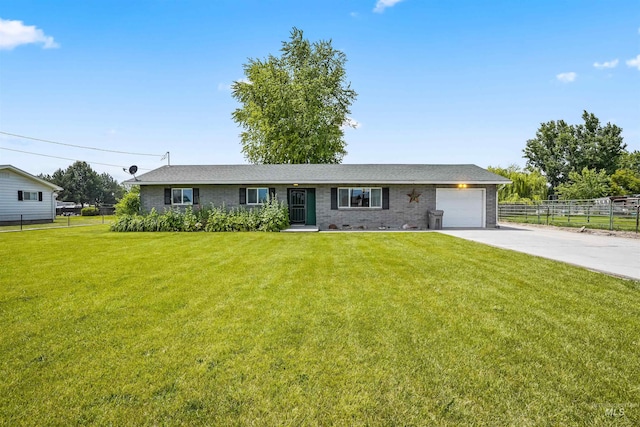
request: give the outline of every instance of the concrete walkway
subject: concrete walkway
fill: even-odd
[[[474,229],[442,230],[441,233],[497,247],[516,251],[564,262],[611,275],[640,280],[640,239],[604,236],[560,230],[551,228],[542,228],[510,225],[503,226],[499,229]]]

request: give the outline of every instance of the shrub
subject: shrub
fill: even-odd
[[[167,209],[159,218],[159,226],[158,231],[183,231],[184,223],[184,215],[177,209]]]
[[[267,203],[263,205],[259,212],[259,231],[272,232],[279,231],[288,227],[289,225],[289,219],[288,206],[281,202],[280,203],[276,197],[269,197]]]
[[[288,211],[287,205],[278,201],[275,197],[269,199],[262,207],[253,209],[237,208],[226,210],[224,205],[217,207],[206,208],[194,211],[190,205],[182,212],[177,209],[169,209],[160,214],[154,209],[146,216],[135,214],[122,214],[118,215],[115,222],[110,226],[111,231],[183,231],[190,232],[199,231],[218,232],[259,231],[272,232],[279,231],[289,226]]]
[[[227,220],[228,216],[223,205],[222,207],[214,207],[209,211],[207,220],[205,230],[209,232],[220,232],[227,231]]]
[[[140,190],[138,186],[134,186],[116,203],[115,208],[115,212],[117,216],[124,215],[134,215],[139,214],[140,210]]]
[[[99,209],[96,207],[91,206],[89,207],[85,207],[81,209],[81,216],[95,216],[99,215]]]

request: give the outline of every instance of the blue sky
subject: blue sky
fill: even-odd
[[[240,131],[230,116],[237,105],[228,86],[243,77],[242,66],[248,59],[276,55],[294,26],[302,29],[309,40],[329,39],[348,56],[347,75],[358,95],[351,116],[360,126],[346,131],[347,152],[344,163],[472,163],[482,166],[525,165],[522,153],[526,140],[533,137],[541,122],[560,119],[579,124],[584,109],[621,127],[629,150],[640,150],[640,4],[637,0],[471,1],[392,0],[264,1],[226,0],[216,1],[53,1],[3,0],[0,15],[0,131],[65,143],[115,150],[155,154],[171,153],[171,164],[245,164],[238,136]],[[120,166],[138,165],[140,169],[152,169],[167,163],[158,157],[135,156],[86,150],[0,135],[0,147],[87,161],[99,172],[106,172],[120,180],[128,178]],[[12,164],[35,175],[66,167],[73,162],[0,149],[0,164]]]

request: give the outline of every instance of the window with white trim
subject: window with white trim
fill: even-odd
[[[39,197],[38,192],[30,191],[23,191],[23,200],[28,201],[38,201],[39,199]]]
[[[369,188],[352,187],[348,188],[338,188],[338,208],[382,208],[382,188]]]
[[[193,205],[193,188],[172,188],[172,201],[171,199],[173,205]]]
[[[267,202],[268,200],[269,188],[246,188],[246,204],[251,205],[259,205]]]

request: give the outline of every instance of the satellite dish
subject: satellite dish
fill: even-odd
[[[136,175],[134,174],[138,171],[138,167],[136,165],[132,165],[128,170],[128,172],[132,175]]]

